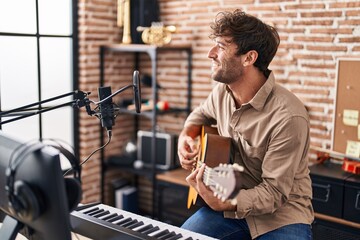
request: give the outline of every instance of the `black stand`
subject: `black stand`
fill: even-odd
[[[66,106],[72,105],[74,107],[79,108],[85,105],[89,115],[94,114],[89,107],[90,102],[86,95],[90,94],[80,91],[75,91],[61,95],[51,98],[38,102],[30,104],[20,107],[7,111],[0,111],[0,125],[8,123],[15,121],[32,116],[59,108]],[[66,97],[70,96],[72,95],[74,96],[75,100],[62,104],[53,107],[45,108],[41,108],[41,104],[47,103],[53,101]],[[5,121],[1,121],[1,117],[9,117],[12,116],[19,116]],[[32,108],[36,106],[38,108]]]
[[[91,93],[89,92],[78,91],[78,90],[64,94],[51,98],[38,102],[30,104],[7,111],[0,111],[0,127],[1,130],[1,125],[39,114],[46,112],[63,107],[67,106],[71,106],[77,109],[85,106],[87,114],[91,116],[95,115],[99,118],[101,118],[100,113],[97,109],[92,110],[90,107],[90,102],[98,106],[104,102],[107,101],[116,95],[130,88],[135,88],[135,85],[131,84],[121,88],[114,93],[110,95],[98,102],[94,102],[89,100],[87,96]],[[44,108],[41,107],[42,104],[57,100],[66,97],[70,96],[74,96],[74,100],[52,107]],[[1,120],[4,117],[14,117],[14,118],[4,121]],[[115,114],[112,112],[113,116]],[[138,101],[141,102],[141,100]]]
[[[13,218],[7,215],[4,219],[4,221],[2,226],[0,229],[0,233],[1,239],[8,240],[15,240],[16,237],[20,230],[23,228],[24,224]]]

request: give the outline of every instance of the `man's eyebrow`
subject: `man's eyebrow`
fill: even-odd
[[[224,46],[228,46],[228,44],[224,41],[219,40],[221,41],[218,40],[215,40],[215,42],[216,44],[224,47]]]

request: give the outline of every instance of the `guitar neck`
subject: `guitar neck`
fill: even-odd
[[[245,169],[237,164],[230,165],[232,164],[220,164],[218,167],[212,168],[206,166],[203,177],[203,183],[207,186],[213,191],[215,196],[216,196],[223,201],[230,199],[232,199],[231,203],[235,205],[237,200],[234,198],[240,190],[240,183],[239,185],[240,179],[239,181],[240,173]]]

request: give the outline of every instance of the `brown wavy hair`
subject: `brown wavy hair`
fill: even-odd
[[[217,37],[231,37],[233,42],[237,45],[238,48],[237,55],[241,55],[246,53],[251,50],[257,51],[258,57],[254,65],[256,67],[268,77],[270,73],[268,67],[276,53],[280,42],[279,36],[275,28],[266,24],[257,18],[237,9],[233,12],[221,12],[217,14],[214,22],[210,25],[212,32],[209,37],[214,40]]]

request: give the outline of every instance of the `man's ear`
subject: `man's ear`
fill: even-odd
[[[244,67],[252,65],[255,63],[258,57],[258,55],[257,51],[253,50],[248,51],[245,55],[245,59],[243,65]]]

